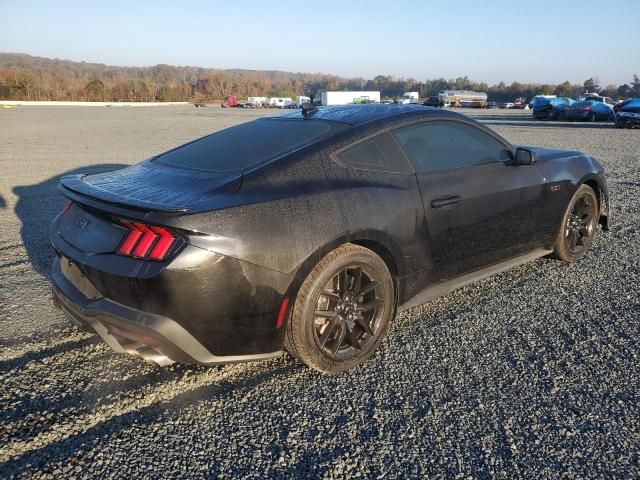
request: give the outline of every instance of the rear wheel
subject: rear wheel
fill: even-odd
[[[587,185],[581,185],[572,198],[566,211],[554,245],[554,255],[561,260],[572,262],[582,258],[590,248],[597,231],[599,206],[597,198],[592,188]]]
[[[322,372],[335,373],[348,370],[366,361],[375,351],[387,330],[395,311],[395,292],[393,279],[384,261],[371,250],[352,244],[345,244],[326,255],[316,266],[304,281],[297,296],[287,328],[285,343],[286,349],[309,366]]]
[[[597,118],[596,119],[596,114],[595,112],[591,112],[588,116],[588,121],[594,123],[592,122],[596,122]]]

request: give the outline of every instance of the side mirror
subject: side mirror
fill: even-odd
[[[514,161],[514,165],[531,165],[537,161],[538,157],[537,153],[531,150],[524,148],[517,148]]]

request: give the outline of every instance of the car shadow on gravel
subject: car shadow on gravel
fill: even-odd
[[[233,380],[223,378],[213,383],[185,392],[176,394],[172,399],[119,415],[115,415],[81,433],[59,440],[51,441],[44,446],[30,451],[22,455],[13,456],[10,460],[0,464],[0,475],[4,478],[16,476],[45,467],[55,461],[66,460],[76,452],[99,447],[101,443],[108,443],[109,439],[118,435],[122,429],[133,426],[138,427],[155,424],[159,418],[166,418],[167,414],[177,413],[186,407],[193,406],[204,400],[215,399],[223,404],[228,397],[252,391],[267,381],[272,381],[277,377],[288,377],[296,370],[302,370],[302,365],[289,363],[274,368],[273,362],[266,362],[253,376],[244,374]],[[159,380],[180,376],[175,372],[160,373]],[[158,379],[152,378],[150,383],[157,383]]]
[[[0,374],[7,372],[14,369],[24,369],[30,362],[37,361],[74,350],[80,349],[92,344],[99,343],[99,337],[95,335],[91,337],[51,345],[41,349],[27,352],[19,356],[5,360],[0,360]]]
[[[60,178],[66,175],[83,174],[92,174],[105,173],[121,169],[129,165],[121,164],[98,164],[69,170],[36,184],[23,186],[17,186],[12,190],[18,198],[15,208],[15,213],[22,223],[20,232],[23,244],[27,252],[29,261],[35,270],[44,277],[48,277],[53,257],[49,242],[49,226],[66,202],[65,198],[58,192],[57,188]],[[1,201],[0,209],[5,201]]]
[[[14,405],[11,409],[7,409],[3,415],[4,420],[13,422],[21,420],[32,414],[46,414],[51,420],[47,423],[40,423],[37,431],[22,432],[12,438],[21,440],[26,439],[50,428],[57,423],[62,423],[67,419],[68,413],[58,414],[69,408],[74,409],[74,414],[89,413],[111,396],[126,396],[132,392],[148,387],[156,387],[163,383],[192,375],[200,369],[209,367],[197,367],[192,365],[176,364],[170,369],[158,367],[149,372],[103,383],[86,390],[78,390],[55,402],[51,402],[51,396],[49,392],[34,396],[30,395],[12,399]]]

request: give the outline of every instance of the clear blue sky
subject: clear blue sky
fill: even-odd
[[[602,84],[629,82],[635,72],[640,75],[640,0],[558,0],[412,1],[397,2],[334,0],[315,1],[163,1],[64,1],[0,0],[0,51],[119,65],[147,66],[160,63],[225,68],[272,69],[300,72],[317,72],[371,78],[377,74],[423,79],[440,77],[451,78],[467,75],[473,80],[489,82],[511,81],[556,83],[566,80],[581,82],[591,76],[598,76]]]

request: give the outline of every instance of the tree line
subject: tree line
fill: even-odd
[[[361,78],[344,78],[331,75],[233,69],[229,70],[162,65],[147,67],[122,67],[37,57],[21,54],[0,53],[0,99],[11,100],[120,101],[191,101],[202,102],[219,100],[233,93],[241,98],[253,96],[294,97],[298,95],[316,95],[323,90],[369,90],[380,91],[383,98],[397,99],[406,91],[418,91],[421,97],[432,96],[445,89],[473,90],[486,92],[490,100],[501,102],[512,101],[519,98],[528,99],[539,94],[552,94],[577,98],[584,91],[595,92],[617,99],[640,96],[640,78],[636,75],[626,84],[601,86],[597,78],[587,79],[582,85],[566,81],[558,85],[514,82],[508,86],[503,82],[493,85],[472,81],[467,76],[449,80],[442,78],[419,81],[415,79],[380,75],[368,80]]]

